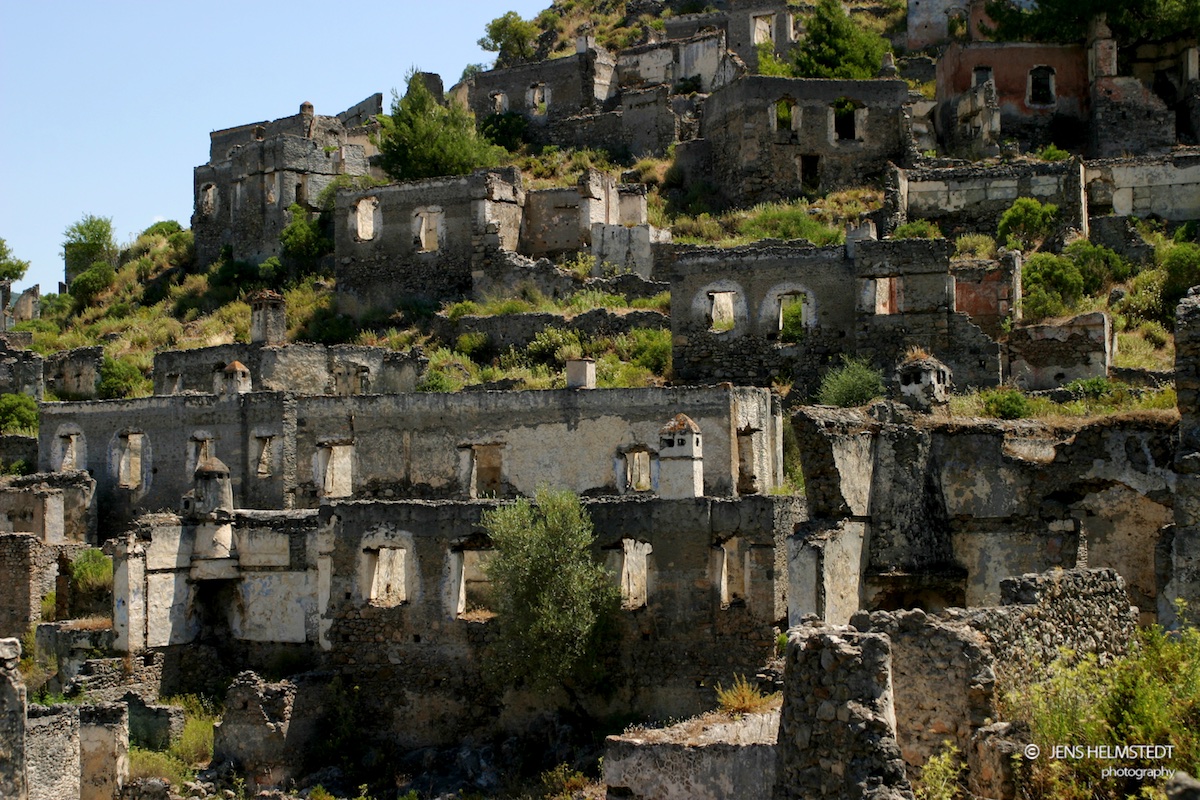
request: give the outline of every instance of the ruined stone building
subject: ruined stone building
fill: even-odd
[[[294,203],[309,211],[316,210],[317,196],[339,175],[356,176],[370,174],[368,159],[375,152],[368,137],[378,126],[373,117],[382,112],[382,94],[376,94],[335,116],[316,115],[311,103],[303,103],[298,114],[278,120],[241,125],[209,134],[211,141],[209,163],[196,168],[194,180],[194,211],[191,227],[194,234],[197,262],[203,266],[215,261],[223,248],[230,247],[234,258],[256,263],[280,253],[279,234],[289,221],[288,208]]]

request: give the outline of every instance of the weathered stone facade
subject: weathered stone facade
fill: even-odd
[[[20,641],[15,638],[2,638],[0,642],[0,796],[14,800],[27,800],[25,741],[26,723],[26,690],[18,668],[21,652]]]

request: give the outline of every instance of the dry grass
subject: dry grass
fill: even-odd
[[[66,630],[87,631],[96,631],[109,629],[113,627],[113,622],[111,617],[107,616],[90,616],[90,617],[68,620],[61,623],[61,628]]]
[[[766,712],[780,699],[778,694],[765,695],[743,676],[735,676],[734,684],[728,689],[723,688],[721,684],[717,684],[716,691],[720,710],[728,714],[748,714]]]

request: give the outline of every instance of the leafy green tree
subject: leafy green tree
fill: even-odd
[[[410,180],[448,175],[464,175],[478,168],[497,165],[504,151],[489,142],[476,131],[473,115],[460,105],[452,103],[448,106],[439,105],[417,71],[408,75],[406,93],[402,99],[393,93],[391,115],[379,115],[381,129],[376,141],[380,150],[380,162],[387,174],[397,180]]]
[[[115,359],[105,356],[101,368],[101,381],[98,387],[98,394],[101,399],[114,399],[148,394],[151,389],[150,382],[133,362],[122,359]]]
[[[1105,14],[1110,28],[1119,40],[1127,42],[1161,38],[1172,31],[1193,31],[1200,28],[1200,0],[1040,0],[1035,4],[1017,4],[1009,0],[989,0],[984,7],[995,24],[994,36],[1000,40],[1067,41],[1078,40],[1085,35],[1089,21],[1098,14]]]
[[[284,259],[293,263],[300,275],[307,275],[315,271],[322,256],[333,251],[332,242],[323,234],[318,220],[310,219],[309,213],[298,204],[293,203],[289,208],[290,222],[280,233],[280,242]]]
[[[883,37],[864,28],[849,17],[838,0],[819,0],[815,11],[806,21],[804,38],[792,53],[796,76],[802,77],[841,79],[873,79],[879,72],[884,54],[891,48]]]
[[[23,394],[7,394],[0,395],[0,433],[12,433],[37,430],[39,421],[37,403],[33,398]]]
[[[871,366],[865,358],[856,358],[842,355],[842,366],[829,370],[822,379],[818,393],[818,402],[823,405],[829,405],[848,408],[864,405],[885,393],[882,373]]]
[[[1035,199],[1027,197],[1020,197],[1001,216],[998,224],[997,237],[1011,249],[1030,250],[1040,245],[1054,230],[1058,207],[1053,204],[1043,204]]]
[[[13,255],[4,239],[0,238],[0,280],[16,281],[23,278],[30,265],[28,261],[16,259]]]
[[[611,575],[592,558],[593,529],[591,521],[576,495],[543,487],[536,492],[535,505],[525,498],[483,514],[483,523],[496,550],[485,569],[492,586],[492,601],[499,628],[492,665],[496,677],[509,680],[520,675],[531,688],[544,690],[562,687],[570,693],[599,679],[605,646],[612,638],[612,626],[620,599]]]
[[[510,11],[488,23],[485,30],[486,35],[478,40],[478,45],[485,51],[498,53],[495,63],[496,68],[508,67],[531,61],[534,56],[539,28],[535,22],[524,20],[516,11]]]
[[[1022,309],[1024,318],[1031,321],[1053,316],[1066,315],[1080,299],[1084,290],[1085,280],[1078,267],[1068,258],[1048,253],[1035,253],[1023,264],[1022,271],[1023,304]]]
[[[85,215],[81,220],[71,225],[64,231],[63,254],[66,270],[66,276],[69,282],[82,272],[97,262],[102,261],[111,265],[115,264],[117,253],[111,218]]]
[[[90,305],[100,293],[109,288],[115,280],[115,272],[112,266],[104,261],[97,261],[87,269],[77,274],[71,282],[69,289],[72,296],[82,306]]]

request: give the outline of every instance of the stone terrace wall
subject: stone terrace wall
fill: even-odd
[[[1174,468],[1178,474],[1176,493],[1180,501],[1175,504],[1174,517],[1175,530],[1171,553],[1171,581],[1164,591],[1168,606],[1176,599],[1187,601],[1190,619],[1195,622],[1200,621],[1200,508],[1196,502],[1200,495],[1200,297],[1185,297],[1178,305],[1176,315],[1176,351],[1175,376],[1180,416],[1178,446],[1174,454]],[[1167,609],[1169,619],[1173,619],[1174,611]]]
[[[524,348],[543,330],[548,327],[572,330],[589,337],[614,336],[639,328],[666,330],[670,328],[670,318],[657,310],[636,310],[622,313],[600,308],[570,317],[560,314],[536,312],[490,316],[464,316],[454,320],[444,317],[434,317],[430,327],[437,338],[452,346],[460,335],[471,333],[483,333],[487,338],[484,353],[504,353],[509,347]]]
[[[984,233],[994,236],[999,219],[1018,197],[1029,197],[1058,206],[1060,224],[1086,231],[1083,164],[1076,159],[1060,162],[1020,161],[986,166],[918,167],[896,171],[900,213],[910,219],[928,219],[943,227],[943,234],[952,238],[965,233]]]
[[[15,638],[0,639],[0,796],[14,800],[26,800],[26,762],[25,743],[26,721],[26,691],[18,667],[21,654],[21,643]]]
[[[775,797],[779,800],[812,800],[816,798],[869,798],[873,800],[898,800],[913,797],[896,739],[897,721],[893,704],[890,645],[887,636],[814,623],[790,630],[785,669],[784,698],[777,749],[777,780]]]

